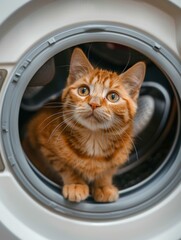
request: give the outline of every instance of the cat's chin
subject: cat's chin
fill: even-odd
[[[101,120],[93,114],[88,115],[90,116],[85,117],[85,120],[89,120],[87,121],[91,122],[95,123],[93,122],[97,123],[101,123],[104,121]]]
[[[103,121],[102,121],[93,115],[91,115],[91,116],[83,118],[79,118],[78,122],[87,129],[92,130],[90,131],[95,131],[107,129],[112,126],[111,122],[105,121],[107,122]]]

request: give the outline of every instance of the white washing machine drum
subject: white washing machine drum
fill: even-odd
[[[24,1],[24,5],[3,23],[0,46],[1,114],[1,135],[0,188],[1,198],[0,211],[2,212],[0,229],[6,238],[7,234],[12,234],[12,239],[97,239],[101,236],[105,239],[179,239],[181,235],[181,213],[180,209],[181,195],[180,187],[181,173],[181,115],[180,111],[181,87],[181,39],[179,33],[181,33],[181,12],[179,8],[166,1],[155,3],[151,1],[79,1],[47,1],[34,2]],[[25,134],[23,126],[34,113],[49,100],[55,99],[61,92],[66,80],[69,62],[72,50],[76,46],[81,47],[95,65],[113,70],[122,71],[138,61],[143,59],[147,64],[147,71],[145,80],[140,93],[138,112],[135,121],[135,147],[130,156],[128,163],[119,170],[114,179],[114,183],[120,189],[118,202],[106,204],[96,203],[90,198],[78,204],[68,202],[61,196],[61,187],[39,172],[31,163],[22,148],[20,138]]]

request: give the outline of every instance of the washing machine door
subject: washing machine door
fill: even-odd
[[[0,153],[0,233],[1,239],[39,239],[88,240],[102,238],[106,239],[151,240],[179,240],[181,236],[181,213],[180,209],[181,195],[181,111],[180,104],[181,98],[181,11],[178,1],[153,1],[149,0],[141,1],[127,0],[99,1],[95,0],[87,1],[55,1],[49,0],[31,1],[21,0],[15,1],[3,0],[1,4],[0,25],[0,114],[1,118]],[[21,137],[26,133],[22,127],[43,104],[60,94],[66,80],[66,70],[62,71],[63,65],[69,64],[69,55],[76,46],[81,47],[92,60],[103,67],[118,69],[121,64],[122,70],[138,59],[146,61],[147,65],[146,77],[140,93],[138,112],[135,121],[135,148],[130,155],[130,159],[126,165],[118,171],[114,178],[114,184],[119,188],[119,196],[118,201],[109,204],[95,203],[91,197],[79,204],[66,201],[61,194],[60,186],[44,175],[32,164],[21,144]],[[57,82],[57,75],[61,71],[61,83]],[[122,58],[117,58],[117,53],[121,54]]]

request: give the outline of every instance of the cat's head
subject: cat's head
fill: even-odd
[[[69,76],[67,81],[67,85],[62,94],[62,100],[64,104],[64,119],[69,123],[79,124],[93,131],[96,131],[100,129],[108,129],[116,127],[120,127],[122,128],[129,124],[132,124],[133,119],[136,112],[138,94],[145,75],[146,66],[144,62],[139,62],[120,75],[114,72],[94,68],[84,54],[81,49],[77,48],[73,52],[70,64]]]

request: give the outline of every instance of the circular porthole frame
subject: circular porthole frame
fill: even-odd
[[[181,92],[181,65],[178,59],[157,42],[137,31],[108,22],[100,23],[87,23],[71,26],[66,29],[61,29],[59,33],[55,33],[38,43],[24,55],[15,68],[13,74],[8,78],[1,111],[1,128],[2,132],[1,136],[3,145],[4,156],[6,156],[6,160],[17,179],[27,192],[43,205],[51,210],[71,218],[99,220],[103,221],[112,219],[123,218],[136,214],[147,209],[156,204],[166,197],[181,181],[181,144],[178,139],[181,139],[181,115],[180,108],[178,108],[178,121],[176,135],[171,149],[164,164],[151,176],[147,179],[139,184],[120,193],[120,197],[117,202],[106,204],[93,204],[90,200],[77,204],[68,202],[58,193],[42,182],[42,181],[34,172],[26,160],[20,141],[18,123],[20,103],[24,92],[29,82],[38,69],[49,59],[56,54],[70,47],[89,42],[112,42],[124,45],[140,52],[146,56],[158,66],[167,77],[169,79],[176,97],[177,106],[180,106]]]

